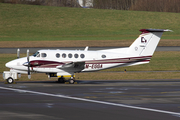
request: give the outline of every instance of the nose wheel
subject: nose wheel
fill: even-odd
[[[12,84],[14,81],[14,79],[10,77],[7,79],[7,83],[9,84]]]

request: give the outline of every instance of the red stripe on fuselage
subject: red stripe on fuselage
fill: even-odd
[[[152,56],[141,56],[143,57],[138,57],[122,58],[112,59],[96,60],[91,60],[85,61],[85,64],[111,64],[126,63],[141,62],[149,62]],[[65,64],[70,62],[71,61],[67,62],[57,62],[53,61],[39,60],[35,60],[30,62],[31,67],[37,68],[35,67],[42,68],[56,68],[56,66],[64,65]]]

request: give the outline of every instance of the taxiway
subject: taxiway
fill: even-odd
[[[108,119],[119,120],[119,119],[132,120],[140,119],[147,120],[170,120],[168,119],[179,120],[180,118],[180,79],[174,80],[149,80],[133,81],[135,80],[127,81],[78,81],[78,84],[60,84],[56,82],[52,81],[36,82],[18,82],[15,84],[4,84],[2,81],[0,84],[0,119],[7,120],[31,119],[56,120],[75,120],[84,119],[88,120],[97,119],[110,120]]]

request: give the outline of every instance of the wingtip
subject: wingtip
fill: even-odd
[[[173,32],[173,31],[169,29],[166,29],[163,31],[168,32]]]

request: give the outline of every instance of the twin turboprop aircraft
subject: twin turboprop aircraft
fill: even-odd
[[[130,47],[125,48],[121,48],[102,50],[92,51],[88,50],[87,46],[83,51],[77,50],[41,50],[37,51],[34,55],[30,56],[29,55],[29,50],[27,50],[27,57],[19,58],[6,63],[6,67],[10,68],[10,71],[6,73],[9,74],[14,73],[19,75],[22,73],[28,74],[29,79],[30,78],[30,74],[34,72],[39,73],[45,73],[50,77],[58,77],[58,81],[62,83],[66,82],[65,81],[65,78],[69,78],[69,81],[72,85],[75,81],[75,73],[82,72],[89,72],[102,70],[111,68],[127,66],[130,66],[142,64],[149,63],[152,56],[158,44],[163,33],[163,32],[170,31],[172,30],[164,29],[141,29],[140,31],[142,32],[138,38],[134,41]],[[13,82],[16,78],[11,75],[6,75],[5,71],[4,73],[4,79],[6,79],[8,83],[13,83]],[[19,53],[18,51],[18,55],[19,57]]]

